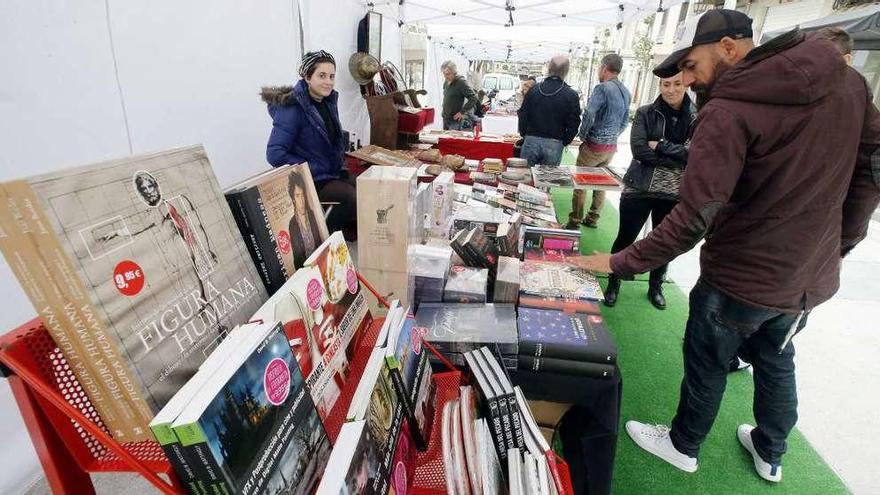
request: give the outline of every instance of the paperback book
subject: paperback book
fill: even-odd
[[[243,494],[282,493],[308,494],[313,492],[330,456],[330,445],[280,323],[253,325],[199,390],[174,422],[172,428],[184,449],[192,453],[211,477],[205,481],[210,493],[239,493]]]
[[[257,320],[281,322],[291,347],[308,385],[322,421],[326,419],[338,399],[349,376],[349,365],[356,352],[366,345],[364,341],[365,333],[372,320],[365,297],[347,247],[341,232],[335,232],[305,261],[304,266],[293,275],[272,298],[255,313],[253,318]]]

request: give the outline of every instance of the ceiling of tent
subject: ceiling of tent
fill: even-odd
[[[454,25],[443,24],[427,26],[427,31],[433,41],[457,51],[472,60],[510,60],[520,62],[544,62],[554,55],[562,53],[570,53],[589,50],[594,34],[594,28],[586,26],[558,28],[550,31],[546,27],[524,26],[516,26],[509,28],[490,26],[483,28],[476,28],[472,25]]]
[[[638,14],[656,10],[660,0],[441,0],[403,0],[402,5],[403,20],[410,23],[437,24],[469,24],[507,26],[553,26],[551,27],[613,25],[619,22],[625,22]]]
[[[403,23],[425,25],[433,40],[453,49],[470,59],[509,60],[523,62],[541,62],[558,53],[575,53],[579,50],[590,50],[595,30],[606,26],[612,29],[617,25],[654,13],[662,4],[664,8],[683,0],[625,0],[391,0],[373,2],[367,1],[368,6],[390,3],[400,4],[399,21]]]

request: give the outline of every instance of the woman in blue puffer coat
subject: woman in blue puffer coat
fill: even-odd
[[[342,230],[346,240],[356,241],[356,188],[353,180],[343,167],[345,147],[348,139],[347,132],[342,129],[338,114],[338,92],[334,90],[336,66],[333,56],[326,51],[320,50],[305,54],[299,70],[300,80],[295,86],[269,87],[262,88],[261,97],[268,106],[268,111],[273,120],[273,126],[267,145],[267,161],[274,166],[308,163],[321,203],[337,203],[326,220],[330,231]]]

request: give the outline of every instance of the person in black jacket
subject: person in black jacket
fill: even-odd
[[[633,243],[650,215],[655,228],[678,202],[678,191],[687,161],[689,140],[697,113],[682,82],[681,73],[671,77],[660,80],[660,96],[652,103],[638,109],[632,127],[630,140],[633,159],[623,180],[624,190],[621,197],[619,232],[610,252],[617,253]],[[648,298],[657,309],[665,309],[666,302],[662,292],[662,283],[668,265],[664,265],[650,272]],[[616,304],[621,280],[610,273],[605,296],[605,305],[610,307]]]
[[[569,60],[567,56],[558,55],[549,60],[548,77],[525,94],[523,103],[518,112],[519,121],[518,125],[520,134],[524,139],[520,155],[527,160],[530,166],[537,164],[558,166],[560,162],[563,149],[570,144],[577,132],[580,124],[580,108],[577,93],[563,81],[569,70]]]

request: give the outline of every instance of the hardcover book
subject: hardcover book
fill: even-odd
[[[603,297],[602,289],[594,275],[581,268],[560,263],[532,260],[527,260],[522,263],[521,268],[520,293],[532,296],[547,297],[566,299],[580,299],[601,301]]]
[[[444,291],[443,300],[450,303],[485,303],[487,299],[487,285],[489,277],[489,273],[488,269],[467,267],[455,265],[451,267]]]
[[[335,232],[306,260],[304,266],[264,305],[252,316],[256,320],[281,322],[323,422],[333,408],[349,375],[349,364],[356,351],[365,345],[363,339],[372,319],[369,309],[346,244],[341,232]]]
[[[540,358],[553,358],[563,360],[583,361],[602,364],[615,364],[617,356],[617,347],[601,316],[593,314],[572,313],[571,314],[556,310],[520,307],[518,317],[519,341],[519,355]]]
[[[184,448],[191,449],[214,476],[208,488],[211,493],[239,493],[243,494],[282,493],[308,494],[313,492],[330,456],[330,444],[279,323],[253,326],[208,382],[204,384],[172,425]]]
[[[453,352],[464,353],[478,348],[484,345],[492,346],[497,344],[501,353],[505,355],[517,355],[517,342],[516,313],[513,304],[473,304],[423,303],[416,315],[416,326],[431,329],[426,339],[442,353]]]
[[[280,167],[246,180],[227,189],[225,195],[256,267],[269,293],[274,293],[304,262],[329,235],[321,207],[308,165],[303,164]]]
[[[203,148],[195,146],[111,161],[2,184],[3,193],[18,209],[19,240],[33,247],[19,253],[22,263],[11,259],[10,266],[37,270],[43,275],[26,279],[24,270],[15,271],[23,285],[111,433],[120,441],[148,440],[150,419],[187,381],[232,328],[245,321],[268,297],[249,257]],[[50,295],[49,299],[35,297],[39,294]]]

